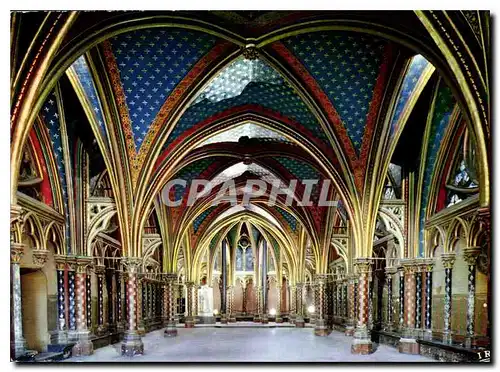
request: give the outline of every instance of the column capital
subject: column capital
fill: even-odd
[[[372,259],[370,258],[365,257],[363,258],[356,258],[354,261],[354,266],[357,267],[358,273],[359,274],[364,274],[369,273],[371,267]]]
[[[162,273],[163,280],[166,282],[175,282],[177,279],[177,274],[173,273]]]
[[[59,270],[65,270],[66,266],[66,256],[62,255],[56,255],[58,254],[54,255],[54,260],[56,265],[56,269]]]
[[[397,273],[397,268],[393,266],[391,267],[385,267],[385,271],[387,275],[392,275]]]
[[[463,254],[465,261],[469,264],[467,265],[472,266],[476,265],[477,259],[478,257],[481,252],[481,248],[479,247],[466,247],[468,248],[463,249]]]
[[[450,269],[453,267],[456,257],[455,258],[455,253],[443,253],[441,256],[442,262],[445,269]]]
[[[91,265],[92,265],[92,258],[90,257],[80,257],[76,258],[76,271],[81,274],[86,273],[87,267]]]
[[[33,261],[36,266],[41,268],[42,267],[44,266],[48,258],[49,250],[34,250],[32,251],[33,255]]]
[[[327,278],[328,280],[328,275],[326,274],[315,274],[314,278],[314,282],[320,284],[326,284]]]
[[[97,264],[99,265],[94,265],[94,272],[97,274],[95,275],[101,276],[105,273],[106,267],[103,265]]]
[[[66,256],[66,261],[65,259],[68,269],[68,271],[76,271],[77,261],[76,257],[74,256]]]
[[[123,263],[127,272],[132,274],[136,274],[139,273],[141,264],[142,264],[142,259],[137,257],[125,257],[121,259]]]
[[[11,263],[15,264],[19,264],[21,260],[24,253],[25,245],[21,243],[19,243],[11,242]]]

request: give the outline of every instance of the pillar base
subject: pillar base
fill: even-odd
[[[267,314],[263,314],[261,318],[261,324],[268,324],[269,322],[268,316]]]
[[[261,316],[257,314],[258,315],[254,315],[253,321],[259,323],[261,322]]]
[[[373,347],[373,345],[371,341],[367,341],[369,342],[357,343],[353,343],[351,347],[351,353],[354,354],[358,354],[365,355],[370,354],[374,352]]]
[[[445,331],[444,333],[443,331],[442,337],[443,343],[450,344],[452,343],[452,332],[450,331]]]
[[[14,352],[14,358],[17,358],[25,354],[27,350],[26,349],[27,345],[25,339],[21,337],[21,338],[11,342],[11,348]]]
[[[400,353],[411,354],[420,354],[420,346],[417,342],[416,339],[410,338],[400,338],[398,345],[398,350]]]
[[[294,314],[290,314],[288,320],[290,324],[294,324],[295,322],[296,315]]]
[[[276,315],[275,319],[275,323],[283,323],[283,317],[282,319],[280,315]]]
[[[90,332],[90,331],[86,330],[88,331],[79,331],[78,334],[78,339],[77,343],[73,346],[72,351],[72,355],[75,356],[87,356],[92,354],[93,352],[93,345],[89,338]]]
[[[167,337],[173,337],[177,336],[178,332],[175,324],[174,323],[170,323],[169,325],[168,323],[164,332],[164,336]]]
[[[50,333],[50,343],[53,344],[67,344],[68,342],[68,336],[67,331],[63,330],[57,330],[59,331],[54,331]]]
[[[127,356],[131,357],[135,355],[140,355],[144,354],[144,346],[141,337],[137,331],[126,331],[121,347],[121,354]]]
[[[185,324],[184,322],[185,328],[194,328],[195,326],[195,321],[194,317],[186,317],[185,320]]]
[[[326,321],[323,319],[318,319],[315,324],[315,328],[314,331],[315,335],[320,336],[327,336],[331,333],[330,332],[326,324]]]
[[[297,318],[295,320],[295,326],[298,328],[304,328],[305,326],[305,322],[303,318],[299,316],[297,316]]]
[[[236,323],[236,317],[232,314],[231,314],[228,319],[228,323]]]
[[[97,336],[101,336],[105,335],[108,331],[107,327],[104,325],[99,325],[96,330],[96,334]]]
[[[368,354],[373,353],[373,346],[368,329],[365,327],[357,328],[354,333],[354,337],[353,342],[351,348],[351,353],[356,354]]]
[[[345,328],[345,332],[343,333],[347,336],[353,336],[355,331],[355,330],[354,326],[350,325],[348,325]]]

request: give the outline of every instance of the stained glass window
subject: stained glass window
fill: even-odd
[[[461,139],[459,149],[455,159],[454,165],[449,175],[448,181],[446,185],[447,191],[447,197],[446,206],[448,207],[458,203],[475,194],[479,191],[479,185],[476,178],[475,163],[475,149],[470,137],[466,132]]]

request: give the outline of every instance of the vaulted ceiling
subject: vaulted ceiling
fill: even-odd
[[[430,185],[438,148],[457,103],[441,74],[422,54],[408,47],[411,33],[378,31],[378,26],[316,26],[322,15],[317,12],[207,12],[145,13],[144,21],[135,21],[133,12],[112,15],[93,14],[96,29],[112,23],[109,33],[102,33],[65,71],[81,103],[115,187],[125,199],[122,220],[132,224],[143,221],[153,206],[161,208],[161,190],[168,180],[175,178],[210,180],[216,187],[192,207],[180,206],[159,214],[167,218],[172,233],[177,229],[190,235],[194,246],[210,231],[210,240],[223,229],[216,219],[232,208],[231,204],[211,206],[222,180],[234,179],[240,193],[244,180],[260,178],[270,186],[276,179],[285,188],[291,179],[333,180],[330,197],[342,201],[339,207],[299,207],[303,190],[296,188],[291,206],[284,205],[285,195],[279,196],[276,208],[264,205],[268,192],[254,200],[253,210],[233,210],[235,214],[275,218],[284,234],[297,239],[303,229],[316,250],[330,237],[324,230],[335,223],[351,220],[359,231],[369,222],[363,217],[370,215],[374,184],[384,182],[389,164],[407,125],[424,133],[425,123],[415,118],[414,107],[438,92],[426,152],[425,185]],[[57,89],[48,96],[40,114],[49,131],[66,204],[64,157],[59,156],[62,133],[58,132],[60,116],[64,116],[64,95]],[[413,27],[415,36],[423,33],[420,22],[404,13],[408,28]],[[359,25],[374,16],[359,12],[353,17]],[[185,189],[177,187],[171,191],[173,200],[186,196]],[[378,16],[380,24],[393,25],[396,17]],[[119,19],[134,19],[134,26],[120,28]],[[424,186],[421,210],[426,211],[428,194]],[[184,237],[179,236],[173,244],[176,250]]]

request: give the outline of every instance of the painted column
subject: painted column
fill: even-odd
[[[124,327],[123,325],[124,321],[123,314],[123,309],[125,308],[123,305],[123,295],[122,297],[123,289],[123,270],[117,270],[115,278],[116,280],[116,308],[117,328],[117,332],[123,332]]]
[[[316,300],[317,305],[315,310],[317,315],[315,323],[315,335],[320,336],[328,336],[329,332],[326,320],[327,307],[326,294],[326,283],[328,278],[326,274],[316,274],[315,278],[315,282]]]
[[[416,290],[415,305],[415,336],[420,336],[422,332],[422,290],[423,286],[422,279],[422,275],[424,268],[422,264],[422,260],[418,261],[415,270],[415,286]]]
[[[415,274],[417,266],[414,259],[406,259],[402,261],[404,273],[404,325],[402,335],[399,341],[398,348],[400,353],[419,354],[419,345],[416,341],[415,334],[415,315],[416,291]]]
[[[337,290],[339,279],[336,277],[334,278],[332,289],[332,314],[334,318],[338,316],[339,311],[338,308],[339,308],[338,303],[339,303],[337,294]]]
[[[57,296],[58,318],[57,330],[51,337],[51,343],[56,344],[63,344],[67,343],[67,335],[68,325],[66,313],[66,283],[65,274],[66,264],[66,260],[65,256],[58,255],[54,255],[55,265],[56,263],[57,287]]]
[[[424,267],[425,275],[425,300],[424,321],[424,325],[425,329],[424,334],[424,338],[428,339],[432,339],[432,274],[433,264],[432,259],[427,259]]]
[[[76,273],[75,277],[76,297],[76,317],[77,337],[77,341],[72,350],[72,356],[89,355],[93,353],[93,345],[89,338],[90,334],[87,325],[87,267],[92,264],[92,259],[89,257],[78,257],[76,263]]]
[[[296,305],[297,303],[295,325],[298,328],[305,328],[304,313],[303,298],[305,285],[303,284],[305,283],[297,283],[296,286]]]
[[[390,332],[394,329],[393,318],[394,307],[393,306],[393,275],[397,273],[397,269],[394,267],[386,267],[385,272],[386,270],[386,277],[385,277],[387,285],[387,315],[386,320],[385,330]]]
[[[452,339],[451,328],[452,297],[452,270],[455,260],[455,253],[443,253],[442,256],[442,262],[445,269],[445,282],[444,305],[444,321],[443,338],[443,342],[447,343],[451,343]]]
[[[475,301],[476,265],[477,259],[481,251],[480,247],[468,247],[470,248],[465,248],[463,252],[464,258],[468,265],[468,286],[467,309],[467,329],[466,346],[470,347],[474,344],[475,330]]]
[[[354,275],[348,275],[348,300],[347,304],[348,310],[348,315],[345,330],[345,335],[350,336],[354,336],[355,322],[355,280]]]
[[[358,279],[358,309],[357,326],[354,335],[353,342],[351,348],[351,352],[355,354],[368,354],[373,352],[373,347],[370,336],[370,332],[368,328],[369,310],[369,278],[371,266],[371,258],[357,258],[354,265],[357,267]]]
[[[242,279],[241,283],[242,291],[242,310],[243,314],[246,314],[247,300],[247,283],[246,281]]]
[[[26,352],[26,342],[23,336],[22,313],[22,296],[21,289],[20,266],[20,262],[24,253],[24,245],[20,243],[11,242],[11,305],[13,329],[14,333],[11,339],[11,352],[13,359],[20,357]]]
[[[69,326],[68,337],[71,341],[76,341],[77,337],[76,312],[75,289],[75,281],[76,259],[73,257],[67,257],[66,261],[67,265],[68,294],[67,302],[68,314],[68,322]]]
[[[263,309],[262,294],[262,288],[261,286],[257,286],[256,291],[257,309],[257,313],[254,317],[254,322],[261,322],[262,318]]]
[[[404,327],[404,292],[405,291],[404,286],[404,271],[402,266],[398,268],[399,278],[399,319],[398,323],[399,331],[402,332]]]
[[[343,305],[342,290],[342,276],[339,272],[335,285],[334,294],[333,292],[334,297],[336,300],[336,315],[334,319],[334,322],[340,324],[342,321],[342,309]]]
[[[145,314],[144,294],[143,287],[145,287],[145,280],[144,273],[140,273],[138,268],[136,276],[136,293],[137,291],[136,299],[136,309],[137,307],[135,318],[136,316],[137,327],[137,331],[140,336],[142,336],[146,333],[143,314]]]
[[[126,258],[124,261],[127,275],[126,280],[127,314],[127,329],[126,329],[121,347],[121,351],[122,355],[131,356],[144,353],[144,346],[140,335],[138,331],[138,315],[140,307],[138,307],[138,300],[140,296],[138,292],[138,275],[142,261],[140,258]]]
[[[194,310],[194,306],[193,302],[195,299],[194,295],[195,296],[194,292],[196,292],[196,290],[195,283],[191,282],[187,282],[186,285],[187,292],[186,299],[186,305],[187,315],[185,319],[185,328],[193,328],[195,325]]]
[[[276,285],[276,307],[275,322],[278,323],[282,323],[283,321],[283,319],[281,317],[282,297],[282,286]]]
[[[294,324],[295,322],[296,314],[297,306],[296,308],[297,294],[297,290],[296,285],[293,284],[289,286],[290,292],[290,306],[289,319],[289,323]]]
[[[164,332],[164,337],[173,337],[177,336],[177,331],[175,319],[176,306],[175,283],[177,279],[177,275],[173,273],[168,274],[164,274],[165,284],[164,296],[163,297],[164,323],[166,324],[166,328]]]
[[[107,327],[109,332],[116,332],[116,289],[115,272],[115,268],[106,268],[106,281],[108,296],[108,303],[107,301],[108,308],[108,312]]]
[[[372,331],[373,325],[373,287],[374,283],[373,278],[372,271],[370,268],[370,273],[368,279],[369,283],[368,284],[368,329]]]
[[[226,290],[227,284],[227,255],[226,240],[222,240],[221,249],[222,250],[221,255],[222,256],[221,263],[221,291],[220,289],[221,297],[221,323],[227,323],[227,318],[226,314],[227,306]]]
[[[233,287],[232,285],[227,287],[227,321],[231,323],[235,323],[236,321],[235,315],[233,310],[234,302],[234,285]]]
[[[87,327],[90,332],[92,332],[92,307],[91,286],[91,267],[90,265],[87,269],[86,282],[86,309]]]
[[[96,334],[100,335],[104,335],[107,331],[104,323],[104,302],[103,293],[104,281],[105,265],[95,265],[94,270],[97,277],[97,325],[98,325]]]

